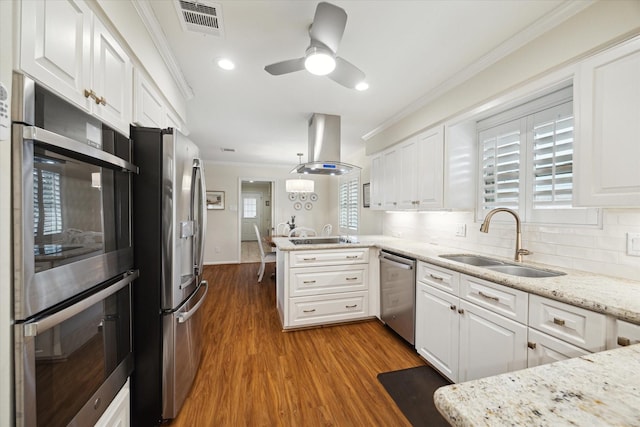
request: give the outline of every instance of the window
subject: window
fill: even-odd
[[[257,216],[257,198],[246,197],[244,198],[243,199],[243,217],[249,219],[256,218]]]
[[[34,236],[40,236],[58,234],[62,232],[62,219],[60,175],[59,173],[38,168],[34,168],[33,173],[33,190],[34,197],[33,201],[34,207]]]
[[[359,176],[341,177],[339,192],[339,225],[341,230],[345,230],[345,232],[357,232],[358,228],[359,200]]]
[[[480,168],[480,178],[478,220],[483,219],[490,210],[500,206],[517,210],[523,221],[541,223],[584,224],[598,224],[598,210],[592,209],[572,208],[573,178],[573,160],[574,134],[572,88],[568,87],[542,97],[477,123]]]

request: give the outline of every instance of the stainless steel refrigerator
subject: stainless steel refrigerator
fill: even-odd
[[[200,309],[207,295],[208,285],[202,277],[204,238],[206,228],[205,187],[202,164],[197,146],[185,136],[172,129],[145,128],[131,126],[135,162],[139,165],[139,174],[133,180],[134,254],[140,272],[139,283],[135,286],[133,303],[134,369],[132,377],[132,425],[141,427],[157,425],[176,416],[189,392],[200,364],[202,341]]]

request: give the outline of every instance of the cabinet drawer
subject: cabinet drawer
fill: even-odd
[[[364,264],[357,265],[335,266],[302,268],[290,269],[290,282],[291,286],[290,295],[294,297],[299,296],[324,294],[341,292],[358,291],[366,291],[368,282],[367,278],[368,266]]]
[[[526,324],[527,320],[528,302],[528,294],[522,291],[473,277],[462,274],[460,280],[460,297],[504,316],[510,319]]]
[[[582,356],[590,353],[578,347],[544,333],[529,328],[528,333],[528,360],[527,367],[531,367]]]
[[[426,283],[440,290],[451,293],[457,296],[459,293],[459,273],[419,261],[418,267],[416,280],[421,282]]]
[[[350,292],[352,293],[334,294],[312,297],[307,297],[291,298],[289,301],[289,312],[290,316],[289,327],[321,324],[363,318],[368,315],[368,292]]]
[[[348,249],[335,251],[331,250],[311,251],[294,251],[290,252],[290,267],[297,267],[313,265],[330,265],[353,264],[368,263],[369,257],[369,248],[355,248],[353,249]]]
[[[616,332],[614,340],[614,348],[626,346],[640,343],[640,325],[630,323],[616,319]]]
[[[606,316],[602,314],[591,311],[553,300],[535,295],[530,295],[529,326],[544,332],[587,350],[594,352],[605,350],[606,326]]]

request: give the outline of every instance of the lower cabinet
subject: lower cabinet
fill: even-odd
[[[278,277],[277,292],[278,308],[284,329],[321,325],[365,318],[369,316],[369,248],[351,248],[340,250],[332,250],[292,251],[284,254],[284,274]]]
[[[528,339],[527,346],[528,350],[527,361],[527,367],[532,367],[545,364],[563,360],[588,354],[589,352],[559,339],[538,331],[532,328],[528,328]]]
[[[640,325],[630,323],[617,319],[615,323],[615,333],[611,335],[613,343],[607,348],[617,348],[631,345],[640,343]]]
[[[130,401],[130,390],[129,379],[125,384],[106,410],[95,425],[95,427],[130,427],[130,412],[131,408]]]

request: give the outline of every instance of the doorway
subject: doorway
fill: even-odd
[[[264,181],[244,179],[241,181],[239,203],[240,228],[239,233],[240,245],[240,262],[245,263],[260,262],[260,250],[259,246],[262,242],[256,234],[254,224],[257,225],[261,237],[268,235],[272,227],[272,215],[273,209],[272,198],[272,191],[273,185],[272,181]]]

